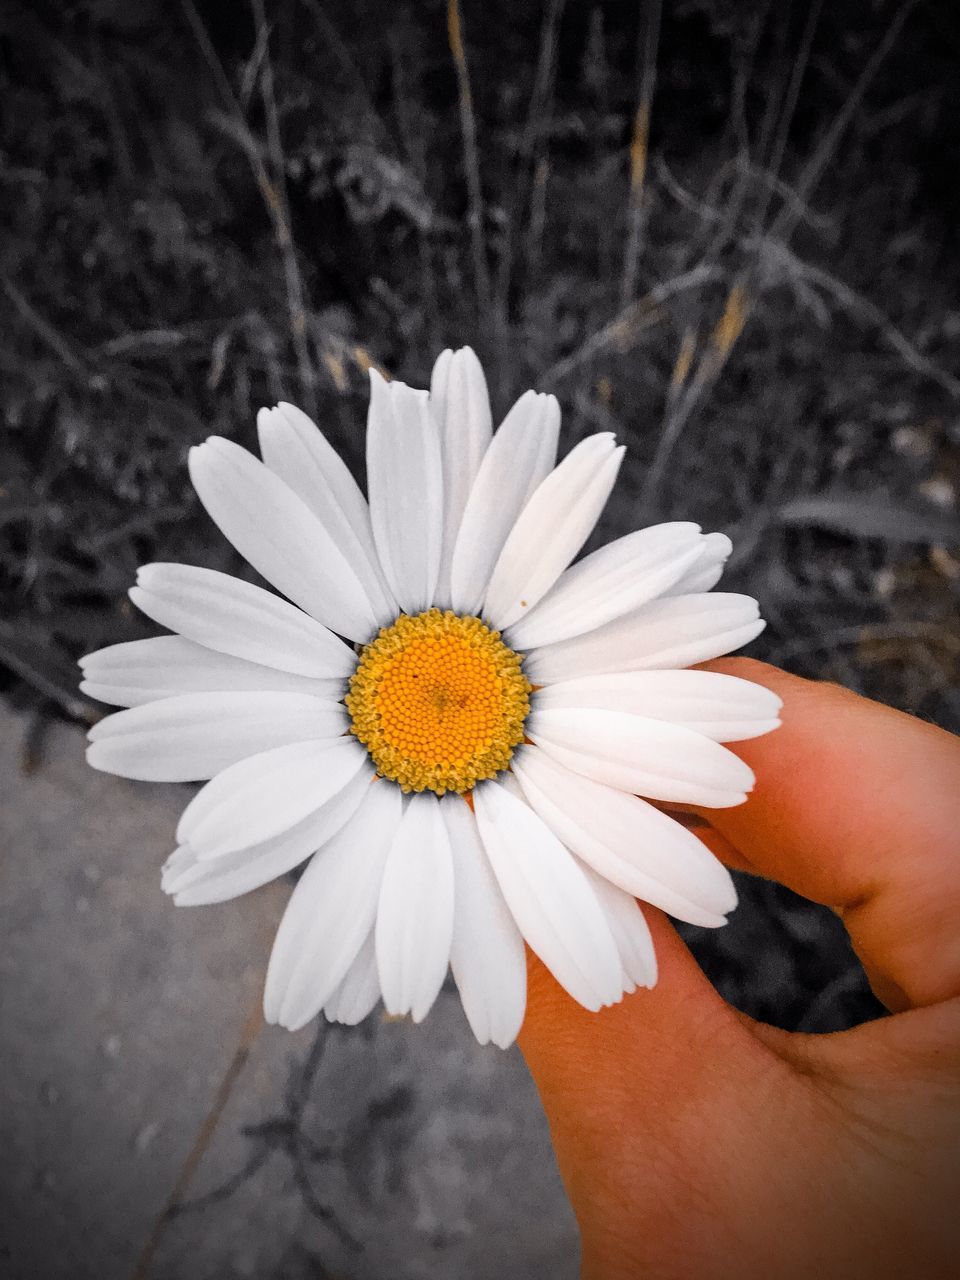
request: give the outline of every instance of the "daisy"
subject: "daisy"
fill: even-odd
[[[686,668],[743,646],[763,629],[756,602],[742,594],[712,593],[732,544],[685,521],[632,532],[574,563],[615,483],[623,452],[611,434],[592,434],[556,463],[560,413],[555,397],[527,391],[494,433],[485,376],[471,349],[441,353],[427,393],[372,374],[366,441],[368,497],[316,425],[291,404],[259,411],[260,460],[227,439],[212,437],[189,453],[190,478],[210,518],[274,592],[210,569],[161,562],[142,567],[130,596],[139,609],[173,634],[104,648],[82,660],[85,693],[126,709],[106,717],[90,731],[89,764],[127,778],[171,782],[208,780],[185,808],[161,883],[179,905],[210,904],[243,895],[310,859],[290,898],[270,957],[264,1001],[267,1020],[297,1029],[318,1015],[353,1025],[382,998],[389,1013],[425,1017],[450,967],[476,1039],[507,1047],[523,1022],[526,994],[525,941],[575,1000],[594,1011],[656,981],[656,960],[637,897],[693,925],[720,926],[737,901],[730,875],[690,831],[648,801],[715,808],[740,804],[754,783],[750,769],[721,743],[752,738],[776,727],[780,700],[741,678]]]

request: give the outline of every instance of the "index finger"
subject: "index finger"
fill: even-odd
[[[960,788],[960,739],[936,727],[832,685],[805,680],[751,659],[727,659],[705,665],[765,685],[783,698],[782,726],[771,735],[731,747],[755,770],[758,784],[747,803],[734,809],[709,811],[710,824],[745,857],[756,871],[840,912],[867,970],[901,990],[910,1005],[931,1004],[960,994],[960,842],[957,835]]]

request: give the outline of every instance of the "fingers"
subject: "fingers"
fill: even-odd
[[[765,685],[783,697],[782,726],[769,736],[732,747],[756,771],[757,785],[748,802],[734,809],[709,811],[709,821],[731,849],[731,864],[757,872],[839,911],[879,994],[894,1007],[930,1004],[960,994],[960,822],[960,740],[947,732],[833,686],[804,680],[750,659],[727,659],[706,665]]]
[[[614,1006],[592,1014],[573,1002],[534,955],[528,955],[528,1010],[519,1041],[546,1110],[561,1172],[583,1234],[585,1273],[606,1277],[638,1275],[637,1262],[614,1262],[618,1241],[610,1238],[611,1224],[619,1224],[626,1233],[624,1248],[662,1239],[667,1213],[677,1212],[679,1233],[700,1209],[697,1189],[691,1185],[691,1152],[699,1153],[693,1163],[700,1168],[704,1148],[726,1151],[741,1133],[754,1099],[781,1095],[785,1064],[748,1030],[748,1023],[718,996],[669,922],[659,911],[644,906],[658,958],[660,978],[654,990],[639,990]],[[587,1247],[606,1240],[613,1251],[591,1272],[586,1267]]]
[[[655,1104],[664,1100],[658,1094],[675,1089],[677,1070],[687,1070],[690,1057],[701,1059],[699,1051],[739,1023],[738,1016],[717,994],[680,938],[661,912],[644,904],[643,911],[652,934],[660,974],[653,990],[641,989],[618,1004],[595,1013],[582,1008],[559,985],[537,957],[528,952],[528,1008],[519,1041],[540,1086],[559,1093],[585,1091],[610,1066],[610,1087],[630,1092],[639,1087],[649,1091],[648,1101]],[[637,1053],[660,1070],[645,1072],[643,1082],[623,1071],[622,1063]]]

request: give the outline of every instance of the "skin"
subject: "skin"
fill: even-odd
[[[561,1173],[581,1230],[583,1280],[834,1280],[945,1280],[960,1273],[960,996],[960,738],[831,685],[810,682],[749,659],[727,659],[707,666],[767,685],[784,699],[783,726],[767,737],[732,747],[757,773],[756,791],[740,808],[709,812],[711,828],[697,831],[729,866],[781,882],[840,914],[873,987],[893,1015],[852,1030],[826,1035],[790,1034],[753,1021],[721,1000],[663,914],[644,906],[660,961],[659,984],[595,1015],[568,998],[539,960],[530,956],[528,1014],[519,1040],[548,1116]]]

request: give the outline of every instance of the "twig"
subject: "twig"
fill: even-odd
[[[713,261],[720,256],[741,215],[750,191],[748,176],[751,168],[750,152],[751,142],[746,122],[745,103],[750,74],[756,58],[760,41],[772,0],[764,0],[749,18],[749,35],[737,64],[733,82],[730,120],[736,144],[736,158],[731,169],[735,180],[723,210],[723,216],[713,237],[708,243],[703,255],[706,260]]]
[[[95,723],[105,712],[77,691],[76,686],[78,678],[75,667],[48,642],[42,645],[31,631],[19,632],[8,624],[0,623],[0,665],[11,671],[44,699],[58,706],[65,715],[88,725]]]
[[[212,1190],[189,1201],[178,1203],[171,1211],[171,1218],[187,1214],[205,1210],[228,1199],[262,1167],[272,1153],[272,1148],[266,1143],[262,1143],[248,1158],[241,1168]]]
[[[802,202],[793,188],[781,178],[767,170],[748,163],[744,172],[754,182],[769,188],[796,211],[798,219],[813,229],[825,234],[833,231],[836,221],[829,214],[818,212]],[[692,213],[700,220],[715,227],[726,220],[725,211],[697,197],[680,182],[661,156],[657,156],[653,162],[657,178],[662,182],[668,193],[681,207]],[[744,163],[741,157],[733,163],[739,169]]]
[[[30,776],[39,772],[43,765],[46,745],[51,727],[57,721],[52,709],[47,703],[42,703],[30,715],[22,741],[20,755],[20,773],[25,776]]]
[[[497,291],[502,310],[506,313],[512,273],[516,231],[526,209],[532,213],[541,162],[537,155],[544,130],[544,114],[550,97],[556,60],[557,34],[566,0],[550,0],[542,23],[537,65],[526,118],[517,149],[517,170],[510,212],[507,218],[503,250],[499,265]]]
[[[264,58],[267,51],[270,32],[266,24],[258,24],[255,36],[254,46],[243,65],[238,96],[241,112],[245,116],[258,83]]]
[[[847,98],[821,142],[803,169],[795,187],[799,202],[805,204],[834,154],[842,137],[881,65],[894,46],[907,19],[915,7],[916,0],[903,0],[883,38],[861,72]],[[798,216],[792,207],[781,211],[771,227],[770,236],[788,241],[798,221]]]
[[[309,1210],[336,1234],[341,1243],[354,1252],[360,1252],[362,1248],[360,1243],[341,1222],[333,1208],[320,1200],[310,1180],[303,1157],[314,1158],[312,1145],[302,1132],[301,1121],[318,1071],[331,1038],[332,1028],[321,1020],[309,1053],[298,1080],[292,1081],[289,1092],[290,1154],[293,1174],[299,1191]]]
[[[262,93],[266,112],[266,126],[268,149],[273,170],[273,184],[274,199],[270,206],[274,218],[275,234],[283,265],[291,327],[302,394],[307,413],[317,418],[314,372],[309,353],[304,289],[292,235],[290,208],[286,190],[285,165],[274,86],[268,32],[265,37],[261,76]],[[250,0],[258,30],[267,32],[263,0]]]
[[[686,386],[696,351],[696,333],[689,325],[684,331],[680,346],[675,360],[667,393],[668,412],[672,411]]]
[[[206,30],[205,26],[192,0],[181,0],[182,7],[210,71],[216,83],[220,95],[224,102],[243,118],[239,102],[234,92],[233,88]]]
[[[550,169],[547,157],[541,157],[537,162],[534,172],[525,240],[524,253],[528,282],[531,277],[533,268],[539,264],[546,221],[546,191]]]
[[[326,42],[343,71],[350,78],[352,90],[362,101],[368,118],[385,149],[389,149],[390,135],[386,125],[373,100],[366,80],[337,27],[318,0],[299,0],[304,4],[314,21],[321,37]],[[389,25],[386,33],[392,44],[393,29]]]
[[[129,538],[147,532],[155,534],[159,526],[182,521],[190,516],[190,507],[189,502],[171,503],[146,510],[140,510],[127,520],[88,536],[77,536],[77,544],[85,553],[94,557],[100,556],[112,547],[122,544]]]
[[[790,129],[795,113],[801,87],[808,64],[813,41],[822,8],[823,0],[814,0],[808,11],[807,18],[800,44],[786,92],[771,150],[770,158],[765,164],[765,168],[775,182],[779,177]],[[766,222],[770,199],[775,188],[771,185],[756,217],[756,226],[762,228]]]
[[[242,107],[225,72],[193,0],[181,0],[182,6],[227,109],[227,117],[215,115],[212,121],[240,145],[249,162],[272,224],[276,242],[283,266],[292,334],[302,394],[307,412],[316,417],[314,378],[307,340],[304,293],[290,228],[290,219],[283,173],[284,165],[273,88],[272,69],[266,49],[262,77],[268,125],[268,147],[272,164],[277,174],[277,183],[272,179],[263,160],[260,147],[246,121]],[[258,23],[262,25],[263,9],[262,0],[251,0]]]
[[[761,40],[773,0],[761,0],[754,7],[754,11],[745,14],[743,20],[746,31],[745,37],[738,38],[736,23],[731,44],[731,53],[734,63],[731,91],[731,106],[728,119],[728,126],[736,142],[736,150],[742,155],[748,155],[750,150],[750,140],[747,118],[746,99]],[[777,6],[779,22],[775,25],[786,34],[789,23],[790,0]]]
[[[124,183],[131,187],[134,182],[134,168],[129,137],[117,105],[111,73],[118,64],[111,57],[108,67],[104,65],[102,36],[98,36],[91,41],[90,48],[97,80],[103,87],[98,95],[111,136],[113,154],[116,158]],[[123,76],[122,63],[116,73]]]
[[[653,163],[657,178],[662,182],[668,192],[681,207],[694,214],[700,221],[714,225],[720,224],[724,216],[721,210],[697,197],[680,183],[663,158],[659,155],[654,158]]]
[[[27,299],[16,287],[5,273],[0,273],[0,286],[21,315],[33,328],[38,335],[58,356],[63,363],[75,373],[86,377],[88,371],[54,327],[37,312]]]
[[[422,187],[426,189],[427,164],[422,134],[414,113],[409,109],[408,102],[413,96],[408,90],[406,60],[396,30],[391,27],[388,32],[392,74],[391,84],[401,146]],[[439,322],[442,312],[438,302],[437,283],[429,232],[417,227],[417,247],[425,305],[423,310],[429,338],[429,348],[436,350],[445,346]],[[317,0],[307,0],[312,6]]]
[[[751,176],[758,182],[768,187],[793,209],[798,221],[822,233],[828,233],[834,230],[835,222],[829,214],[818,212],[802,201],[793,187],[770,170],[751,166]],[[763,225],[759,219],[757,225]]]
[[[715,383],[749,317],[755,301],[763,253],[758,250],[747,270],[738,275],[729,292],[724,313],[712,336],[712,340],[688,389],[668,407],[659,442],[642,491],[647,510],[655,510],[665,470],[684,428],[704,391]],[[785,247],[800,219],[807,200],[833,154],[874,76],[895,42],[916,0],[905,0],[874,53],[861,73],[823,140],[802,172],[796,187],[796,202],[784,207],[766,237],[759,240],[782,241]],[[725,228],[716,234],[707,258],[712,258],[727,234]],[[806,45],[812,40],[813,27],[809,22],[805,34]]]
[[[723,312],[712,333],[694,376],[684,391],[668,397],[668,405],[662,430],[642,491],[644,505],[649,512],[656,508],[663,477],[683,430],[705,391],[714,385],[745,325],[751,310],[751,301],[747,292],[745,275],[741,274],[734,281],[729,291]]]
[[[94,348],[95,354],[110,357],[141,349],[160,348],[164,357],[169,348],[181,345],[189,336],[186,325],[183,329],[157,329],[129,332],[105,341]],[[196,331],[201,326],[192,326]]]
[[[470,81],[464,46],[462,21],[459,0],[448,0],[447,13],[448,40],[453,59],[458,86],[458,100],[463,143],[465,172],[469,205],[468,224],[470,229],[476,292],[481,313],[488,316],[491,298],[491,285],[484,238],[484,216],[477,143],[476,125]]]
[[[620,296],[621,306],[627,306],[635,291],[643,227],[643,194],[649,148],[649,134],[652,105],[656,85],[657,55],[661,17],[661,0],[650,0],[644,31],[644,51],[638,104],[635,112],[633,134],[630,151],[630,181],[628,203],[628,229]]]
[[[239,1077],[250,1055],[251,1050],[264,1024],[259,995],[255,1007],[248,1017],[241,1031],[238,1045],[224,1075],[213,1101],[162,1210],[155,1221],[131,1274],[131,1280],[148,1280],[155,1254],[166,1226],[176,1214],[180,1202],[208,1147]]]
[[[550,98],[556,64],[558,32],[566,0],[550,0],[542,27],[536,74],[524,128],[520,141],[519,154],[521,176],[528,172],[535,159],[544,124],[543,114]]]
[[[627,341],[659,319],[661,305],[678,294],[692,290],[723,278],[724,272],[720,266],[702,263],[657,285],[642,298],[626,307],[611,321],[598,330],[572,353],[551,366],[541,378],[543,385],[554,385],[565,378],[584,363],[615,343]]]
[[[890,319],[879,307],[833,275],[800,259],[782,243],[766,241],[765,252],[774,259],[781,259],[789,271],[815,284],[828,293],[849,313],[859,316],[876,327],[882,337],[901,357],[908,366],[934,381],[955,398],[960,397],[960,381],[926,357]]]
[[[770,153],[771,143],[782,115],[782,96],[778,93],[789,78],[788,72],[791,65],[795,65],[795,58],[787,49],[792,26],[793,0],[786,0],[778,8],[778,21],[772,25],[770,61],[769,68],[760,87],[765,103],[756,140],[755,150],[757,155],[762,158]],[[746,95],[745,85],[741,107]],[[769,10],[767,5],[764,20]]]

